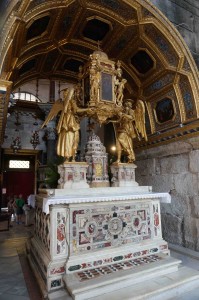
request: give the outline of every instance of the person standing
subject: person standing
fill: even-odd
[[[33,225],[34,221],[35,209],[35,196],[36,195],[32,194],[28,196],[27,200],[28,204],[25,204],[23,208],[23,209],[25,213],[25,226],[28,226]]]
[[[17,204],[16,203],[17,195],[14,195],[13,207],[14,213],[14,221],[18,222],[17,221]]]
[[[12,227],[11,223],[12,219],[12,214],[14,217],[14,207],[13,209],[14,198],[10,196],[9,199],[8,204],[7,202],[8,211],[10,218],[10,227]]]
[[[20,196],[16,199],[15,203],[16,201],[17,209],[17,224],[22,224],[22,223],[23,207],[25,203],[24,198],[23,200],[23,195],[21,194],[18,195]]]

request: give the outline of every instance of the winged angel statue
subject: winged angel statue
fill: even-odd
[[[142,100],[137,100],[136,103],[135,109],[132,109],[133,103],[131,99],[125,100],[123,111],[120,112],[117,120],[110,121],[114,123],[114,127],[116,136],[117,161],[117,163],[121,162],[121,155],[123,150],[127,154],[128,158],[128,162],[131,163],[135,160],[135,156],[133,148],[133,139],[137,137],[140,141],[142,137],[147,140],[145,125],[145,108],[144,104]]]
[[[57,127],[58,138],[57,147],[57,154],[64,157],[68,162],[72,157],[72,161],[75,161],[75,157],[79,141],[80,119],[85,116],[97,119],[96,114],[96,110],[99,110],[99,107],[83,108],[78,107],[74,95],[74,88],[68,88],[63,91],[63,99],[58,99],[53,105],[46,119],[40,128],[42,128],[46,125],[61,112]],[[135,156],[133,148],[133,139],[137,137],[140,141],[142,137],[147,141],[147,137],[145,127],[145,107],[143,101],[139,100],[136,101],[135,109],[133,109],[133,103],[131,99],[127,99],[124,103],[123,107],[113,110],[112,115],[115,119],[112,119],[107,115],[103,123],[108,123],[113,122],[116,135],[117,163],[121,161],[121,155],[123,150],[127,154],[129,163],[131,163],[135,160]]]
[[[66,88],[63,92],[63,96],[64,100],[58,99],[53,105],[46,119],[42,125],[41,128],[48,124],[51,120],[57,116],[61,110],[61,115],[60,115],[57,127],[58,138],[57,147],[57,154],[64,157],[68,162],[72,156],[72,161],[75,161],[75,157],[79,141],[80,118],[86,115],[89,116],[92,112],[92,108],[79,108],[76,103],[74,99],[74,88]]]

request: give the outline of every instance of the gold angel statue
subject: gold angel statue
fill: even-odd
[[[132,109],[132,100],[129,99],[125,101],[123,111],[119,115],[118,120],[111,121],[114,123],[114,127],[116,136],[117,161],[117,162],[121,162],[121,155],[123,150],[127,154],[128,158],[128,162],[131,163],[135,160],[135,156],[133,148],[133,139],[137,137],[140,141],[142,137],[147,140],[145,125],[145,107],[143,101],[137,100],[135,109]]]
[[[127,81],[126,79],[122,79],[120,82],[117,78],[115,82],[116,90],[116,101],[118,106],[122,106],[123,102],[124,95],[123,93],[125,85]]]
[[[48,124],[53,118],[57,116],[61,110],[61,115],[60,115],[57,127],[58,138],[57,147],[57,154],[64,157],[68,162],[72,157],[72,161],[75,161],[75,157],[77,150],[79,142],[80,118],[84,116],[85,114],[89,115],[92,111],[92,109],[82,108],[78,107],[74,99],[74,88],[66,88],[63,92],[63,96],[64,100],[60,99],[55,102],[52,107],[46,119],[41,128]]]

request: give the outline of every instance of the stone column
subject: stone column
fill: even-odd
[[[2,145],[4,137],[5,129],[7,118],[8,106],[10,98],[10,94],[11,90],[12,82],[4,80],[0,80],[0,106],[1,110],[0,119],[0,145]],[[1,172],[0,175],[0,187],[2,191],[2,184],[3,172]],[[0,213],[3,199],[3,196],[1,192],[0,195]],[[0,155],[0,168],[2,171],[1,161],[2,163],[1,153]],[[0,153],[1,151],[1,146],[0,148]]]
[[[56,125],[55,120],[53,120],[49,122],[45,128],[44,126],[46,141],[47,163],[48,163],[55,160],[56,155],[56,142],[57,138],[56,131]],[[43,103],[38,105],[42,111],[44,111],[46,117],[47,117],[52,106],[52,104],[50,103]]]
[[[4,80],[0,80],[0,104],[1,110],[0,123],[0,144],[2,144],[3,140],[1,140],[4,137],[5,127],[7,119],[8,105],[10,100],[10,96],[11,90],[12,82]]]
[[[50,82],[49,97],[49,101],[52,102],[50,103],[55,102],[55,81],[51,80]]]
[[[47,143],[47,163],[54,161],[54,160],[56,156],[56,135],[55,126],[51,126],[53,127],[47,127],[46,131]],[[54,125],[56,124],[51,124]],[[55,123],[54,121],[53,123]]]

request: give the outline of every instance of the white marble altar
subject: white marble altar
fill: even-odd
[[[162,274],[166,272],[170,272],[178,267],[179,261],[171,262],[168,258],[169,252],[167,242],[163,240],[161,226],[160,201],[170,203],[170,195],[166,193],[151,193],[151,187],[136,187],[120,187],[77,189],[57,189],[41,190],[36,199],[36,215],[35,234],[31,241],[30,248],[30,260],[35,269],[44,294],[50,294],[54,291],[66,287],[74,299],[88,299],[93,295],[97,296],[131,284],[135,278],[134,267],[143,264],[142,269],[149,265],[147,274]],[[122,283],[118,284],[118,276],[123,278]],[[136,271],[137,277],[141,279],[138,267]]]

